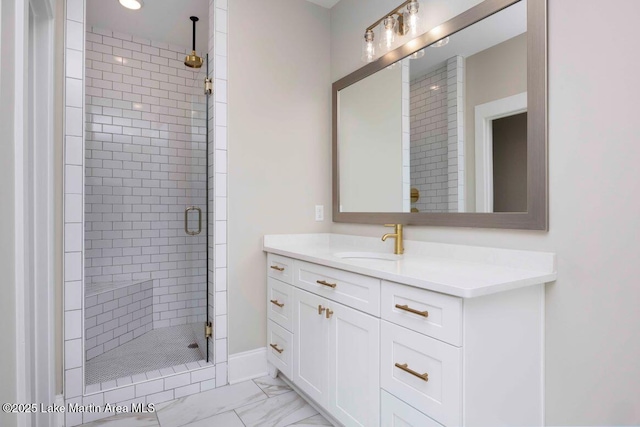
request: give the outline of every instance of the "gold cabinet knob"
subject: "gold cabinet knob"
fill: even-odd
[[[329,319],[331,318],[334,313],[334,311],[333,311],[328,308],[326,310],[326,318]]]
[[[318,315],[322,315],[322,313],[327,309],[322,306],[323,305],[318,305]]]

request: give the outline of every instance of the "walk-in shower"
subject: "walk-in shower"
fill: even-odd
[[[85,107],[85,144],[84,325],[85,383],[88,391],[99,390],[204,367],[212,358],[209,276],[209,195],[208,97],[204,81],[209,74],[207,56],[195,53],[195,22],[199,19],[193,16],[193,49],[147,38],[88,23],[86,30]],[[188,68],[183,61],[186,55],[193,60]]]

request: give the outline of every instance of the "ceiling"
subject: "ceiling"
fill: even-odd
[[[87,0],[87,21],[88,25],[136,36],[155,41],[167,43],[191,49],[192,41],[192,23],[188,18],[193,15],[199,18],[196,28],[196,46],[198,52],[206,52],[208,43],[208,16],[209,0],[150,0],[144,1],[144,5],[140,10],[135,11],[124,8],[117,0]]]
[[[448,44],[442,47],[430,47],[425,49],[425,54],[422,58],[410,61],[411,80],[424,75],[437,68],[444,62],[456,55],[467,57],[501,43],[527,31],[527,22],[526,15],[527,5],[525,0],[515,4],[451,36]]]
[[[306,0],[312,3],[316,4],[329,9],[339,2],[339,0]]]

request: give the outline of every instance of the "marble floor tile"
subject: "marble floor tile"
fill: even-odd
[[[238,416],[234,411],[230,411],[209,418],[203,419],[187,425],[186,427],[244,427],[244,425]]]
[[[316,414],[318,412],[307,403],[296,392],[292,391],[265,400],[236,409],[236,412],[246,427],[285,427]]]
[[[324,426],[333,427],[333,424],[321,415],[318,414],[313,416],[297,422],[292,424],[287,427],[305,427]]]
[[[272,397],[292,391],[291,387],[288,386],[284,381],[277,377],[272,379],[270,376],[265,376],[253,380],[262,390],[268,397]]]
[[[158,427],[159,423],[155,414],[153,412],[148,414],[128,414],[118,415],[84,424],[82,427]]]
[[[157,406],[157,414],[161,427],[178,427],[188,425],[201,420],[251,404],[267,399],[266,395],[252,380],[241,383],[215,389],[174,400]]]

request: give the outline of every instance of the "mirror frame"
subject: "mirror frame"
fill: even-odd
[[[527,148],[528,175],[527,180],[527,212],[502,213],[383,213],[339,212],[340,205],[338,159],[338,92],[343,89],[375,73],[419,50],[424,48],[441,39],[464,29],[520,1],[521,0],[486,0],[458,15],[417,38],[412,40],[348,75],[333,83],[332,90],[332,141],[333,183],[333,222],[345,223],[383,224],[387,223],[415,225],[538,230],[548,230],[548,170],[547,125],[547,0],[527,0],[527,97],[528,101]]]

